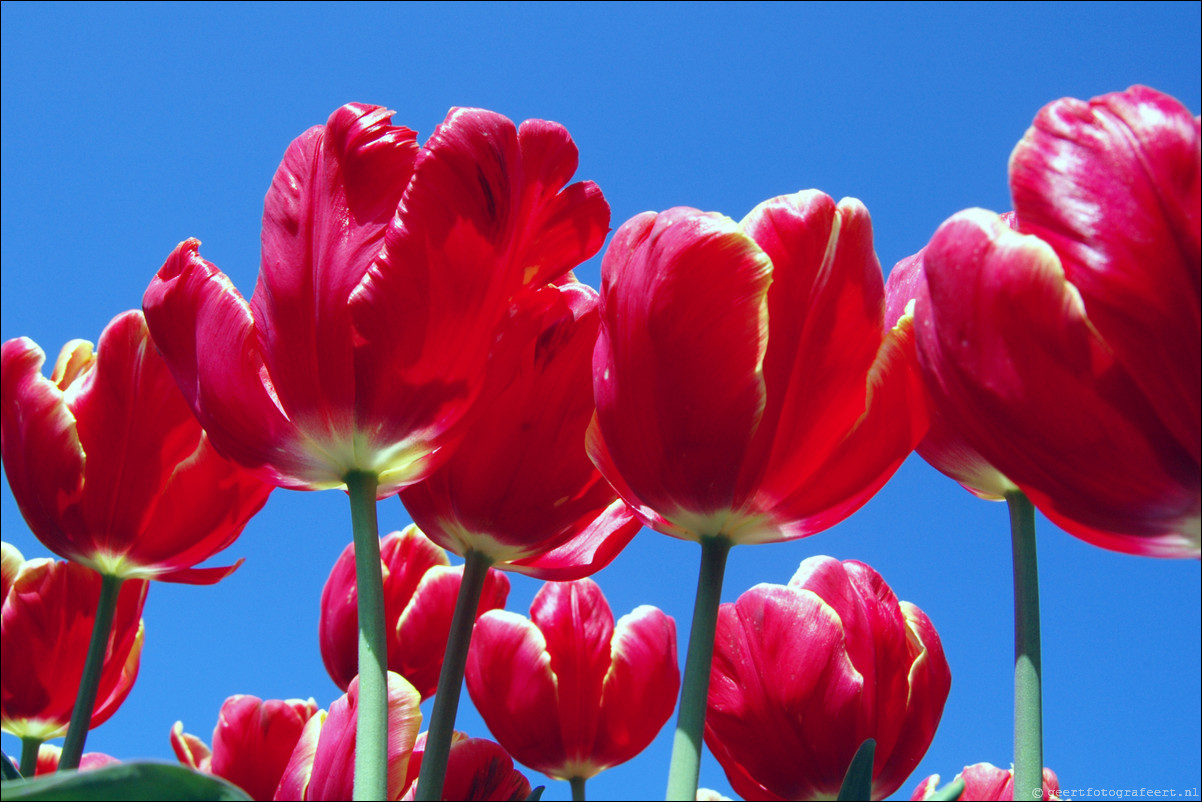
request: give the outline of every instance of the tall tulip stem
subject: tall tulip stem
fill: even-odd
[[[22,737],[22,749],[19,767],[19,772],[23,778],[28,778],[33,777],[36,771],[36,767],[38,755],[43,739],[35,737]]]
[[[681,693],[680,709],[669,771],[667,800],[695,800],[698,782],[702,742],[706,713],[709,681],[714,648],[714,637],[726,562],[732,543],[723,536],[705,538],[701,540],[702,553],[699,578]]]
[[[573,802],[585,802],[586,799],[585,792],[586,779],[582,777],[574,777],[570,779],[570,785]]]
[[[1014,800],[1038,799],[1035,789],[1042,789],[1043,754],[1042,749],[1041,648],[1038,578],[1034,507],[1020,490],[1006,495],[1011,521],[1014,574],[1015,666]]]
[[[58,771],[64,771],[78,768],[82,755],[95,703],[120,589],[123,578],[102,573],[101,588],[94,625],[76,699],[59,762]],[[23,755],[22,768],[25,763]]]
[[[416,800],[441,800],[453,731],[476,614],[484,583],[491,560],[482,552],[470,550],[465,554],[465,564],[439,680],[416,792]]]
[[[384,617],[383,585],[376,505],[377,475],[353,470],[345,478],[350,499],[355,559],[359,633],[358,677],[359,681],[353,789],[354,800],[387,799],[388,700],[386,631]]]

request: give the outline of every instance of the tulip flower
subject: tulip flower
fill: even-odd
[[[640,529],[640,523],[589,460],[583,443],[594,410],[590,365],[598,325],[597,294],[586,286],[569,280],[561,286],[548,285],[531,294],[515,312],[498,341],[490,382],[465,440],[447,462],[421,483],[401,490],[401,498],[415,522],[434,542],[465,557],[465,572],[431,722],[431,734],[423,771],[442,776],[477,607],[476,596],[488,565],[545,579],[568,580],[594,573],[609,563]],[[420,797],[438,798],[442,792],[424,777]]]
[[[254,696],[237,695],[228,698],[222,706],[213,735],[211,750],[199,737],[183,732],[183,722],[175,722],[170,735],[172,747],[181,763],[194,769],[221,777],[240,787],[254,800],[272,800],[281,778],[307,722],[318,710],[314,700],[262,700]]]
[[[495,328],[520,290],[553,280],[599,250],[608,226],[608,207],[595,184],[584,182],[562,189],[577,166],[577,151],[566,131],[554,122],[528,121],[519,129],[501,115],[478,109],[454,109],[421,149],[412,130],[390,125],[391,110],[349,103],[290,144],[264,202],[261,276],[248,303],[224,274],[200,257],[196,239],[180,244],[150,285],[143,300],[152,333],[192,407],[219,450],[278,486],[306,489],[342,487],[351,471],[375,474],[379,499],[425,476],[460,432],[457,424],[479,392]]]
[[[43,743],[38,751],[35,775],[39,776],[52,774],[58,770],[62,749],[57,746]],[[83,754],[78,768],[82,771],[86,771],[103,768],[112,765],[118,765],[121,761],[107,754],[94,752]]]
[[[401,532],[393,532],[381,540],[381,556],[384,580],[385,622],[388,635],[388,669],[404,677],[418,690],[424,700],[435,693],[463,571],[462,566],[451,568],[445,552],[422,534],[414,525]],[[333,568],[322,593],[319,639],[323,661],[334,683],[345,690],[357,673],[357,591],[355,581],[354,544],[345,549]],[[509,580],[502,574],[491,569],[486,576],[477,615],[489,610],[503,608],[509,591]]]
[[[344,800],[352,798],[355,770],[356,723],[359,711],[359,684],[357,679],[351,682],[347,692],[330,706],[329,711],[321,710],[309,718],[283,772],[274,798],[280,800]],[[419,707],[421,695],[403,678],[391,671],[388,676],[388,731],[386,772],[387,782],[387,799],[398,799],[403,791],[409,758],[417,738],[422,716]]]
[[[217,454],[189,409],[161,357],[151,343],[142,313],[132,310],[116,317],[103,332],[95,352],[91,343],[77,339],[64,346],[49,380],[42,375],[45,352],[26,337],[10,340],[2,348],[3,462],[15,499],[35,535],[55,554],[110,576],[210,585],[230,574],[236,566],[198,569],[192,567],[230,545],[265,501],[271,489]]]
[[[747,799],[786,800],[836,797],[853,755],[867,738],[876,739],[871,798],[881,799],[897,790],[918,764],[934,736],[950,687],[950,673],[937,632],[920,608],[899,600],[878,573],[863,563],[818,556],[805,560],[787,586],[761,584],[743,594],[735,603],[720,606],[704,739],[737,793]]]
[[[615,235],[602,261],[601,326],[593,362],[597,413],[588,433],[588,448],[595,465],[646,525],[662,533],[702,543],[702,562],[682,695],[681,716],[669,780],[669,798],[691,800],[695,797],[701,739],[712,638],[726,556],[731,545],[780,541],[810,535],[838,523],[865,503],[895,471],[927,430],[927,409],[914,355],[911,320],[885,321],[882,271],[874,253],[869,213],[857,199],[834,200],[818,191],[809,191],[765,201],[738,223],[724,216],[686,208],[638,215],[625,223]]]
[[[530,798],[532,789],[529,780],[513,767],[513,760],[505,750],[495,742],[480,738],[471,738],[464,733],[456,731],[453,736],[448,762],[447,781],[441,799],[446,800],[496,800],[500,802],[521,802]],[[416,799],[417,780],[424,755],[427,733],[421,733],[410,756],[406,781],[407,790],[402,799],[407,801]]]
[[[1142,86],[1087,102],[1065,99],[1044,107],[1010,159],[1015,213],[1008,219],[980,209],[964,211],[942,224],[925,250],[906,265],[913,298],[920,362],[939,415],[992,472],[992,480],[957,472],[957,460],[939,448],[931,456],[933,464],[971,486],[993,482],[986,492],[1015,487],[1064,530],[1106,549],[1152,556],[1197,558],[1202,551],[1202,486],[1199,339],[1202,328],[1202,273],[1199,238],[1202,137],[1197,119],[1173,99]]]
[[[43,559],[25,560],[17,548],[3,542],[3,602],[0,634],[3,644],[0,677],[0,721],[4,731],[19,737],[28,745],[21,759],[23,773],[29,775],[40,742],[65,734],[78,693],[101,592],[101,576],[78,564]],[[124,583],[117,600],[111,636],[105,649],[96,699],[86,728],[95,728],[109,719],[127,697],[137,676],[143,640],[141,615],[148,587],[147,581],[135,580]]]
[[[985,802],[1008,800],[1014,799],[1014,769],[1004,770],[987,763],[979,763],[964,768],[963,772],[956,776],[964,781],[964,790],[954,799],[959,800],[978,800]],[[1044,767],[1042,781],[1042,798],[1033,793],[1020,795],[1022,799],[1060,800],[1060,788],[1057,776],[1052,770]],[[931,799],[935,793],[941,778],[936,774],[928,777],[922,781],[911,796],[911,800],[921,801]]]
[[[674,620],[654,607],[642,606],[616,623],[601,589],[590,579],[544,585],[531,604],[531,620],[503,610],[486,613],[477,623],[466,672],[467,687],[475,705],[494,736],[517,761],[557,779],[567,780],[582,792],[584,781],[608,768],[630,760],[649,745],[674,710],[679,681]]]

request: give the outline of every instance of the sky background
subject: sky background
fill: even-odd
[[[1174,95],[1196,114],[1200,108],[1199,4],[936,5],[652,4],[384,5],[4,4],[2,14],[1,339],[30,336],[53,358],[70,338],[96,339],[111,317],[139,305],[147,284],[176,243],[192,235],[204,241],[203,252],[249,296],[257,275],[262,198],[289,141],[349,100],[385,104],[424,141],[452,106],[482,106],[519,121],[536,116],[565,124],[581,150],[577,178],[597,181],[611,205],[613,229],[636,213],[686,204],[740,218],[763,199],[808,188],[862,199],[873,216],[877,252],[885,270],[924,245],[941,221],[966,206],[1008,210],[1007,158],[1040,107],[1062,96],[1087,98],[1142,83]],[[1115,555],[1079,541],[1039,519],[1039,550],[1043,611],[1045,756],[1066,789],[1162,789],[1197,798],[1200,780],[1199,563]],[[322,667],[316,635],[320,589],[351,534],[345,493],[277,491],[234,546],[210,564],[247,558],[239,572],[213,588],[155,583],[145,608],[146,638],[138,684],[118,714],[89,736],[88,748],[121,757],[173,759],[167,735],[176,719],[207,741],[226,696],[313,697],[326,708],[339,694]],[[739,547],[730,556],[722,599],[732,601],[758,582],[786,583],[801,560],[816,553],[861,560],[876,568],[901,598],[921,606],[940,632],[954,679],[940,728],[923,762],[896,795],[907,799],[921,778],[985,760],[1006,767],[1012,759],[1012,602],[1009,536],[1005,506],[979,501],[914,456],[864,509],[825,533],[783,544]],[[610,567],[596,575],[617,616],[651,603],[676,618],[682,663],[700,556],[698,546],[644,530]],[[665,786],[674,717],[646,753],[588,783],[591,798],[659,798]],[[49,555],[23,522],[5,480],[0,502],[4,537],[30,558]],[[508,608],[525,614],[540,582],[514,575]],[[399,500],[379,504],[381,534],[409,523]],[[720,767],[707,752],[700,785],[732,794]],[[475,735],[488,734],[465,694],[457,727]],[[582,281],[598,285],[600,254],[577,271]],[[567,783],[549,782],[544,799],[570,799]]]

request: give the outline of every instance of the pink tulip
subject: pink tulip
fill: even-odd
[[[96,572],[75,563],[38,559],[26,561],[15,547],[3,542],[2,630],[2,670],[0,674],[0,720],[3,730],[19,737],[44,740],[65,735],[76,699],[101,594],[101,578]],[[105,723],[127,698],[137,677],[143,641],[142,612],[148,586],[146,580],[125,581],[119,594],[89,729]]]
[[[1173,99],[1142,87],[1084,102],[1067,99],[1046,106],[1011,158],[1011,183],[1017,212],[1006,219],[980,209],[961,212],[943,224],[923,252],[899,265],[895,306],[913,297],[920,362],[937,410],[935,430],[945,435],[919,447],[932,464],[974,489],[993,496],[1018,487],[1056,524],[1085,540],[1108,549],[1152,556],[1198,557],[1202,540],[1202,463],[1199,459],[1200,387],[1198,375],[1202,270],[1199,255],[1199,124]],[[967,450],[948,447],[949,439]]]
[[[884,318],[883,278],[873,247],[869,213],[858,200],[838,202],[815,190],[765,201],[739,223],[720,215],[684,208],[635,216],[618,230],[605,255],[602,268],[601,329],[593,360],[597,415],[589,434],[589,453],[602,472],[645,523],[660,532],[691,540],[720,535],[735,544],[785,540],[818,532],[849,516],[883,485],[926,432],[927,418],[908,320],[900,328]]]
[[[58,769],[62,748],[49,744],[43,744],[39,747],[35,772],[35,776],[48,775],[54,774]],[[82,771],[88,771],[107,767],[107,766],[120,764],[121,761],[107,754],[95,752],[82,754],[78,769]]]
[[[555,778],[585,780],[606,769],[629,760],[649,745],[674,710],[679,684],[674,620],[653,607],[641,606],[614,625],[613,615],[600,588],[589,579],[544,585],[531,604],[531,620],[505,611],[491,611],[478,620],[466,671],[467,686],[473,701],[494,736],[519,762]]]
[[[219,450],[278,486],[306,489],[341,487],[351,471],[377,475],[379,499],[427,475],[463,435],[463,417],[480,391],[496,327],[525,290],[553,280],[599,250],[608,226],[608,205],[591,181],[564,187],[577,166],[577,151],[565,129],[554,123],[530,119],[517,128],[504,116],[478,109],[453,109],[421,149],[412,130],[390,125],[391,112],[378,106],[347,104],[290,144],[265,200],[260,281],[248,303],[224,274],[200,257],[196,239],[180,244],[151,283],[143,299],[151,330],[191,406]]]
[[[385,624],[388,635],[388,669],[404,677],[417,689],[424,700],[435,693],[463,571],[462,566],[451,568],[445,552],[422,534],[414,525],[401,532],[395,532],[381,539],[381,554],[384,582]],[[347,546],[333,568],[322,593],[319,639],[323,661],[330,676],[340,688],[346,689],[358,672],[358,620],[354,544]],[[490,570],[486,576],[477,615],[493,609],[503,608],[509,591],[509,580],[501,573]]]
[[[918,764],[934,736],[952,680],[938,634],[925,614],[909,602],[900,602],[878,573],[863,563],[814,556],[804,561],[788,586],[761,584],[720,608],[708,702],[705,739],[737,793],[747,799],[781,800],[835,798],[852,757],[866,738],[876,739],[871,798],[880,800],[896,791]]]
[[[512,759],[500,745],[486,739],[470,737],[456,730],[453,735],[448,761],[447,778],[441,798],[449,802],[460,800],[495,800],[499,802],[523,802],[530,797],[532,789],[529,780],[514,768]],[[408,801],[416,799],[417,780],[425,749],[426,733],[422,733],[418,738],[410,758],[406,782],[407,790],[402,799]]]
[[[436,543],[462,556],[471,550],[488,557],[491,565],[545,579],[568,580],[594,573],[612,561],[640,528],[639,522],[590,461],[584,447],[585,434],[594,410],[591,379],[591,355],[599,322],[596,293],[585,285],[569,281],[561,286],[544,286],[514,315],[501,338],[493,378],[465,440],[447,462],[422,483],[403,489],[401,498],[416,524]]]
[[[955,800],[979,800],[983,802],[1014,800],[1014,769],[1004,770],[987,763],[979,763],[965,768],[959,776],[965,780],[965,789]],[[1020,795],[1024,799],[1060,800],[1060,788],[1057,776],[1052,770],[1044,767],[1042,778],[1042,798],[1033,793]],[[931,775],[922,781],[911,796],[911,800],[921,801],[931,799],[939,785],[940,775]]]
[[[228,698],[222,706],[213,735],[211,750],[200,738],[183,732],[183,722],[175,722],[170,735],[172,747],[180,762],[195,769],[221,777],[240,787],[255,800],[273,800],[280,780],[307,722],[318,710],[314,700],[262,700],[254,696],[237,695]]]
[[[130,311],[116,317],[103,332],[95,352],[90,343],[78,339],[64,346],[49,380],[42,375],[44,351],[24,337],[3,344],[2,419],[4,466],[17,503],[35,535],[56,554],[107,575],[201,584],[217,582],[237,567],[192,568],[231,544],[265,501],[271,489],[215,453],[151,341],[141,312]]]

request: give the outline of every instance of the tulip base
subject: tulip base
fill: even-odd
[[[77,697],[60,757],[58,771],[64,771],[78,768],[82,755],[95,703],[120,589],[123,578],[102,573],[102,582],[95,620]],[[22,769],[26,762],[22,755]]]
[[[491,561],[487,554],[470,549],[464,556],[465,564],[438,684],[415,796],[416,800],[441,800],[454,726],[475,619],[483,586]]]
[[[701,539],[702,554],[698,585],[682,686],[680,709],[670,765],[666,799],[671,800],[694,800],[696,796],[717,618],[727,556],[733,543],[721,536]]]
[[[351,508],[355,561],[359,628],[358,683],[359,691],[357,713],[353,792],[354,800],[387,799],[388,698],[386,630],[384,620],[383,584],[376,505],[377,476],[370,473],[352,471],[345,477]]]
[[[573,802],[585,802],[586,798],[585,793],[585,788],[586,780],[582,777],[574,777],[569,780]]]
[[[1034,506],[1020,490],[1006,495],[1011,523],[1014,575],[1015,652],[1015,723],[1014,746],[1014,800],[1041,799],[1043,758],[1042,747],[1041,647],[1038,579]]]

